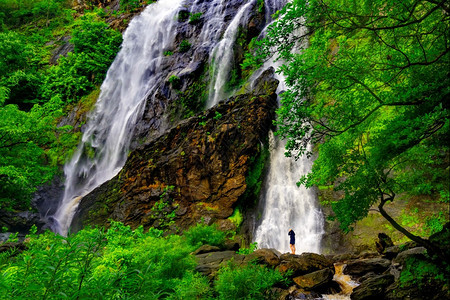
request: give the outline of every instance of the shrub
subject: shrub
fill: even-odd
[[[168,80],[168,81],[172,86],[175,89],[179,89],[181,82],[179,77],[175,75],[172,75]]]
[[[228,265],[219,270],[218,278],[215,284],[215,289],[219,295],[219,299],[266,299],[275,298],[275,295],[270,295],[270,290],[273,285],[284,280],[280,272],[276,270],[269,269],[263,266],[251,264],[245,267],[239,266],[229,263]]]
[[[183,53],[187,52],[191,47],[191,45],[188,40],[184,40],[180,43],[179,50],[182,54]]]
[[[202,15],[202,14],[200,11],[199,13],[195,13],[190,15],[189,19],[189,23],[191,24],[195,24],[199,22]]]
[[[215,225],[210,226],[203,224],[197,224],[197,225],[187,230],[184,234],[189,244],[195,247],[199,247],[206,244],[214,246],[223,246],[226,239],[226,233],[218,229]]]

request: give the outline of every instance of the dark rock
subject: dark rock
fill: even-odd
[[[425,255],[428,251],[423,247],[415,247],[401,252],[394,258],[392,262],[396,264],[404,265],[406,260],[412,257],[420,258],[425,259]]]
[[[371,278],[378,276],[376,273],[372,272],[369,272],[362,276],[363,277],[358,278],[358,282],[361,283]]]
[[[381,254],[383,254],[384,253],[386,248],[391,247],[394,245],[391,238],[386,234],[384,233],[378,233],[378,239],[375,243],[377,252]]]
[[[269,95],[273,92],[272,91],[277,89],[279,82],[278,80],[274,78],[275,71],[273,67],[271,67],[266,70],[255,80],[253,88],[253,92],[258,95]]]
[[[59,176],[55,176],[55,178],[49,183],[39,187],[33,197],[31,202],[31,206],[39,211],[41,218],[45,220],[47,216],[51,216],[55,214],[58,207],[59,201],[63,197],[64,187],[64,179]]]
[[[196,255],[197,263],[198,263],[195,269],[198,272],[211,279],[215,277],[218,270],[223,266],[229,261],[233,258],[233,263],[239,265],[243,264],[245,257],[244,255],[240,255],[233,251],[222,251],[218,252],[214,252]]]
[[[45,224],[45,221],[41,218],[39,213],[27,211],[16,212],[0,210],[0,229],[6,227],[8,232],[24,234],[28,234],[34,224],[40,232]]]
[[[312,300],[321,299],[321,295],[316,292],[312,291],[307,291],[300,289],[299,289],[295,286],[293,286],[288,289],[288,291],[281,295],[282,296],[278,299],[291,300]]]
[[[379,253],[367,250],[365,250],[361,252],[358,257],[361,258],[371,258],[378,257],[379,255]]]
[[[387,259],[381,258],[373,258],[369,259],[360,259],[348,262],[346,267],[344,271],[345,274],[356,276],[361,276],[369,272],[373,272],[377,274],[381,274],[389,268],[391,261]]]
[[[68,52],[73,52],[74,48],[74,45],[69,42],[71,38],[70,36],[66,36],[61,38],[56,42],[60,44],[62,44],[52,52],[52,56],[50,59],[50,64],[54,65],[58,64],[58,61],[61,56],[67,56]]]
[[[228,239],[225,243],[224,248],[224,250],[237,251],[240,249],[240,244],[237,242],[229,240]]]
[[[353,253],[342,253],[344,254],[333,255],[329,256],[329,259],[334,262],[345,262],[359,258],[357,257],[359,256]]]
[[[280,272],[284,273],[290,270],[293,272],[292,276],[297,276],[332,267],[333,265],[332,261],[328,260],[325,256],[313,253],[303,253],[299,255],[284,254],[280,256],[281,262],[277,268]]]
[[[0,254],[7,252],[10,252],[10,256],[13,256],[18,254],[28,249],[28,247],[22,242],[8,242],[0,244]]]
[[[280,257],[281,253],[280,253],[275,249],[258,249],[246,256],[245,261],[250,262],[250,261],[254,261],[258,263],[259,264],[265,264],[273,267],[279,265],[280,261]]]
[[[195,255],[207,253],[220,251],[220,248],[216,246],[204,245],[200,246],[199,248],[190,254]]]
[[[384,257],[388,259],[392,259],[396,257],[400,251],[400,246],[396,245],[394,246],[392,246],[385,249],[384,253]]]
[[[389,274],[382,275],[375,277],[373,277],[365,281],[355,288],[350,296],[352,300],[378,300],[385,299],[384,296],[386,288],[394,282],[394,277]]]
[[[314,290],[316,291],[322,289],[332,281],[334,273],[331,269],[327,268],[322,270],[317,271],[293,278],[293,280],[299,288],[306,290]]]

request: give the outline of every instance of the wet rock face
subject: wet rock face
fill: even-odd
[[[180,95],[184,95],[191,99],[190,108],[195,112],[200,112],[203,108],[202,98],[192,92],[193,86],[201,86],[205,93],[209,89],[208,85],[210,61],[213,48],[223,35],[229,24],[241,6],[244,1],[240,0],[226,1],[218,12],[219,5],[210,1],[198,1],[188,0],[178,13],[175,39],[173,44],[164,50],[165,56],[161,58],[160,80],[156,83],[152,93],[150,93],[143,110],[141,119],[137,122],[132,143],[132,149],[150,141],[164,133],[172,122],[184,118],[179,113],[181,108]],[[235,44],[233,50],[232,67],[236,72],[237,77],[241,75],[240,65],[244,58],[244,49],[252,39],[260,34],[265,25],[265,18],[264,11],[259,11],[256,5],[249,13],[245,23],[240,28],[239,40]],[[177,77],[177,84],[171,83],[169,79]],[[184,42],[189,47],[180,47]],[[200,15],[193,20],[192,15]],[[214,26],[210,23],[213,19]]]
[[[33,225],[36,225],[38,232],[45,224],[44,220],[42,220],[39,214],[34,212],[26,211],[16,212],[6,211],[0,210],[0,230],[4,230],[8,232],[14,233],[18,233],[23,235],[28,234]]]
[[[246,178],[253,162],[258,155],[272,125],[276,103],[274,91],[269,96],[239,95],[197,116],[181,122],[153,142],[134,151],[130,154],[126,164],[118,175],[83,198],[78,208],[72,224],[72,230],[78,230],[85,224],[105,224],[109,218],[135,227],[142,225],[146,228],[151,226],[167,229],[174,221],[178,228],[186,228],[201,221],[211,224],[228,222],[232,226],[231,221],[227,220],[240,198],[245,192],[247,188]]]

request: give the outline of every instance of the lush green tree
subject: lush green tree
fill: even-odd
[[[448,202],[449,162],[449,106],[450,78],[449,31],[450,8],[448,1],[436,0],[368,0],[360,1],[338,0],[294,0],[284,8],[280,18],[270,29],[260,54],[266,56],[275,53],[285,62],[280,71],[286,76],[288,90],[283,94],[278,115],[278,134],[287,140],[288,155],[297,157],[308,152],[308,144],[314,144],[318,154],[310,174],[299,181],[309,187],[315,185],[332,185],[343,193],[342,199],[331,204],[343,229],[349,230],[354,222],[365,217],[372,205],[378,205],[378,210],[393,226],[408,237],[438,254],[439,250],[426,239],[413,235],[397,223],[386,210],[384,205],[407,193],[441,194],[440,201]]]
[[[99,11],[87,12],[75,21],[67,15],[67,1],[49,0],[1,0],[0,5],[0,17],[5,17],[0,35],[0,118],[0,209],[29,209],[31,197],[36,188],[52,178],[56,171],[56,167],[64,162],[77,142],[80,134],[73,133],[67,125],[58,129],[56,125],[62,114],[63,108],[69,103],[88,100],[92,91],[101,84],[110,65],[119,49],[122,38],[121,33],[108,27],[99,17]],[[57,65],[49,65],[50,52],[59,44],[54,40],[60,40],[61,33],[72,35],[70,42],[74,45],[74,50],[65,57],[61,57]],[[69,28],[64,27],[66,21],[72,22]]]
[[[59,108],[59,103],[53,103],[58,100],[55,99],[44,106],[35,105],[30,112],[25,112],[21,110],[15,105],[10,104],[5,106],[0,106],[0,209],[29,209],[31,195],[35,192],[36,187],[44,183],[53,177],[56,171],[55,166],[46,162],[45,149],[55,143],[55,118],[61,114],[61,111],[54,109],[55,104]]]
[[[36,23],[42,20],[44,26],[49,26],[50,20],[56,17],[61,18],[64,10],[68,7],[70,2],[66,0],[0,0],[0,24],[12,27],[21,26],[29,22],[33,22]],[[57,24],[61,20],[56,20]]]
[[[42,87],[42,94],[44,99],[50,99],[55,93],[60,95],[65,102],[70,103],[78,100],[83,96],[88,94],[94,89],[95,85],[101,84],[106,75],[108,69],[119,49],[122,39],[121,32],[108,28],[108,24],[98,19],[96,13],[88,13],[75,22],[71,41],[74,45],[74,51],[70,53],[65,57],[60,58],[59,64],[49,69]]]

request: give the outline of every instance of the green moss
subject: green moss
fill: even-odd
[[[199,78],[189,85],[185,91],[179,93],[179,101],[176,102],[179,104],[175,109],[180,114],[182,119],[190,117],[202,111],[205,105],[206,101],[208,97],[208,91],[207,82],[205,79],[206,74],[206,70],[208,70],[208,66],[205,66],[204,71],[199,77]]]

